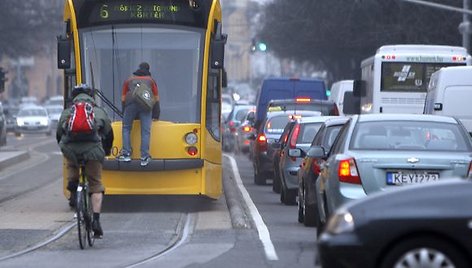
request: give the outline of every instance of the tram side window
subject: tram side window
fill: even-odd
[[[206,127],[211,134],[216,140],[220,141],[220,105],[219,82],[219,72],[215,72],[209,75],[208,84],[206,103]]]

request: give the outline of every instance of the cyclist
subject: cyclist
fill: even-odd
[[[60,148],[66,160],[67,174],[68,184],[67,188],[71,193],[69,201],[69,205],[75,208],[76,194],[79,178],[80,164],[85,162],[85,171],[89,185],[91,195],[93,215],[92,224],[92,229],[96,238],[100,238],[104,235],[100,222],[100,215],[103,197],[105,189],[101,181],[102,165],[105,155],[109,155],[113,141],[113,132],[111,126],[111,122],[104,109],[96,105],[94,98],[94,90],[85,84],[75,86],[71,94],[73,105],[63,111],[59,120],[56,134],[56,138]],[[75,140],[70,133],[70,122],[73,112],[72,107],[79,102],[86,102],[91,104],[93,108],[93,122],[95,138],[90,140]]]

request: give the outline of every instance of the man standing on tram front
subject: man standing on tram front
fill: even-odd
[[[141,166],[147,166],[151,158],[149,151],[152,119],[158,119],[160,112],[158,89],[156,82],[151,76],[149,63],[144,62],[139,65],[139,69],[134,72],[132,76],[125,81],[122,88],[122,104],[124,112],[122,128],[122,137],[123,145],[121,153],[117,160],[127,162],[131,162],[131,154],[132,150],[131,145],[131,133],[133,122],[136,117],[139,117],[141,125]],[[143,94],[146,98],[149,97],[148,102],[144,99],[144,103],[135,91],[146,88]]]

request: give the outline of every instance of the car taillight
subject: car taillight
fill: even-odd
[[[267,151],[267,141],[266,136],[262,133],[258,135],[257,140],[260,150],[261,151]]]
[[[318,163],[317,159],[313,158],[315,159],[312,159],[311,168],[313,172],[315,175],[319,175],[321,170],[320,169],[320,165]]]
[[[337,116],[339,116],[339,112],[338,108],[336,104],[334,104],[334,105],[330,112],[330,115]]]
[[[472,178],[472,160],[469,165],[469,167],[467,177]]]
[[[304,103],[309,102],[312,100],[308,97],[297,97],[296,100],[297,103]]]
[[[341,160],[339,164],[338,171],[338,173],[339,181],[348,183],[357,184],[361,184],[361,182],[356,164],[354,158],[350,158],[350,159]]]
[[[291,149],[295,149],[296,148],[296,144],[300,130],[300,124],[296,124],[294,127],[292,136],[291,137],[289,145]]]
[[[232,133],[236,132],[235,124],[234,121],[231,121],[228,123],[229,127],[229,128]]]

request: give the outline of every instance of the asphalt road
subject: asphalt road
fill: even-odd
[[[30,135],[19,140],[9,135],[9,146],[29,151],[30,158],[0,171],[0,267],[9,267],[149,267],[312,267],[315,253],[315,229],[305,227],[297,222],[297,206],[285,206],[280,203],[278,195],[272,193],[271,186],[255,186],[253,181],[251,164],[245,156],[228,155],[224,159],[224,168],[225,190],[225,195],[216,201],[201,197],[163,196],[106,196],[101,219],[105,234],[104,239],[96,241],[93,248],[79,250],[74,218],[62,193],[62,158],[53,137]],[[234,200],[238,200],[240,212],[229,212],[226,195],[231,195]],[[236,176],[243,183],[237,186]],[[232,163],[237,164],[233,170]]]

